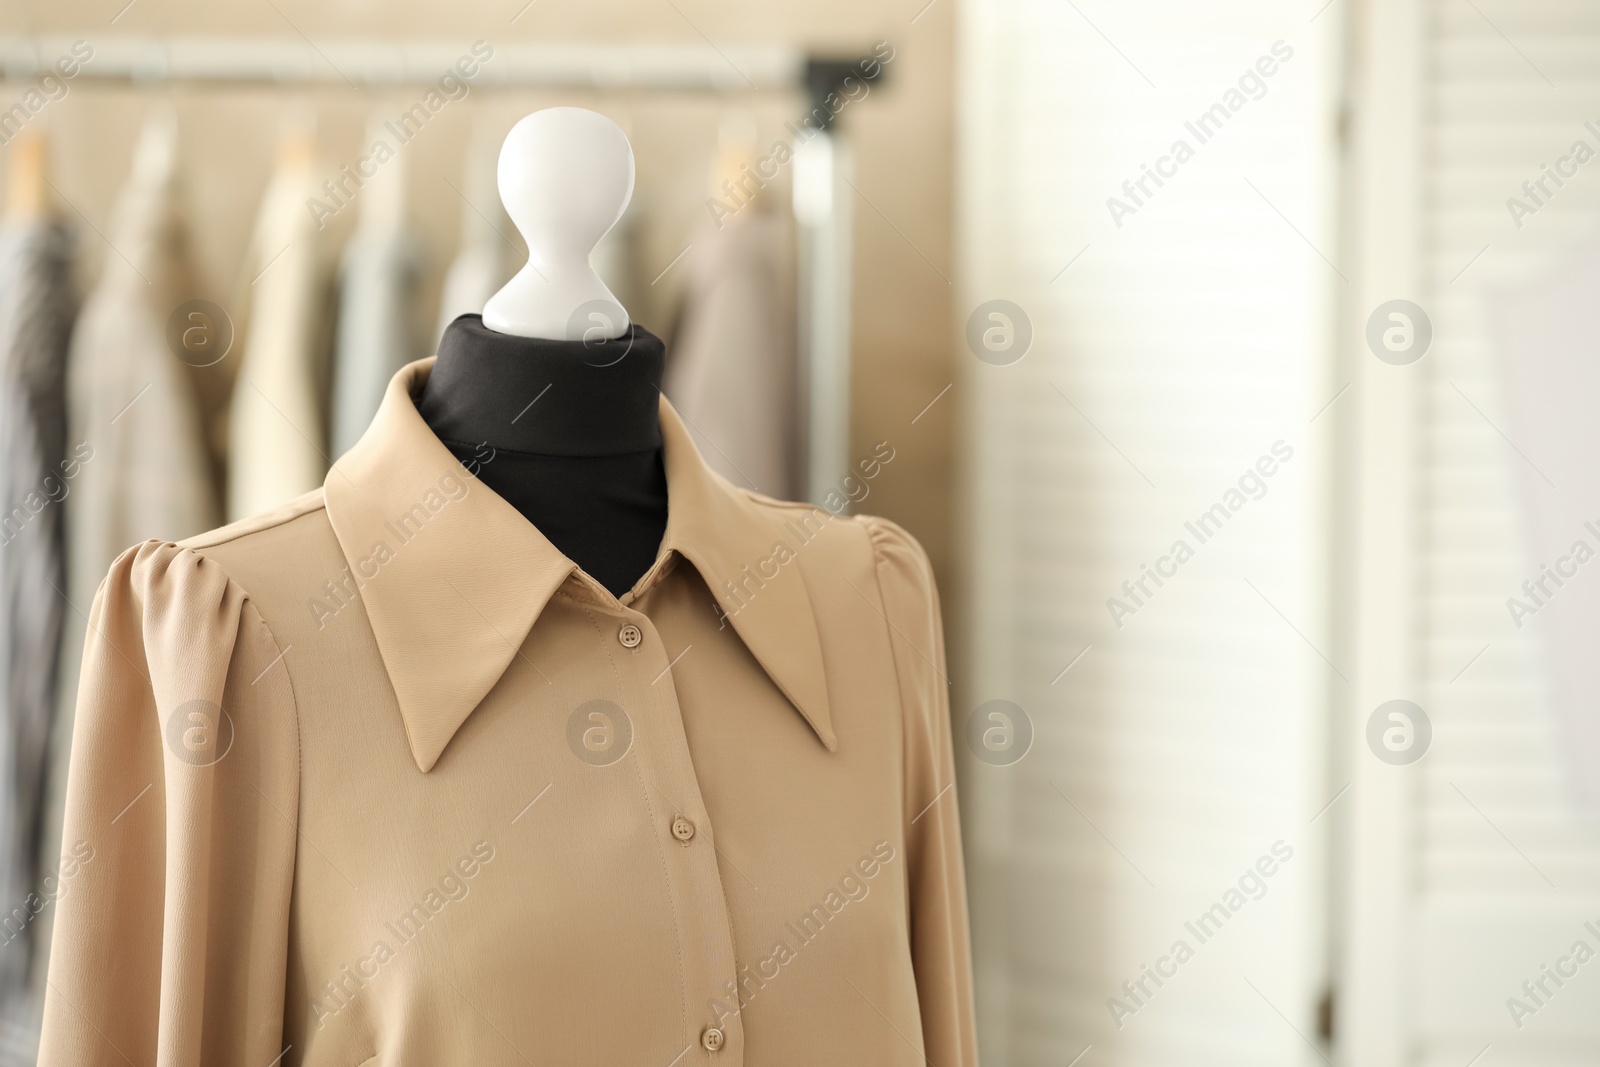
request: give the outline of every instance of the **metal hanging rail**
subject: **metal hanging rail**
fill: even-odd
[[[333,40],[172,37],[153,38],[48,35],[0,37],[0,80],[23,83],[50,72],[59,57],[70,54],[74,41],[85,41],[94,50],[91,60],[81,63],[73,80],[138,86],[171,83],[278,86],[311,85],[386,88],[433,85],[471,51],[472,41],[455,44]],[[473,89],[570,89],[726,92],[805,89],[810,65],[806,53],[791,48],[758,46],[717,48],[701,45],[604,46],[487,42],[494,51],[471,78]]]
[[[857,82],[878,82],[884,69],[878,60],[814,56],[786,47],[543,45],[489,42],[439,43],[180,37],[76,37],[54,34],[32,37],[0,35],[0,82],[31,85],[29,95],[55,99],[65,80],[153,89],[164,86],[387,89],[434,88],[453,95],[447,77],[470,83],[472,91],[524,89],[738,93],[776,90],[803,94],[809,106],[802,123],[812,131],[796,142],[796,218],[799,242],[800,381],[803,409],[806,495],[827,507],[839,479],[849,472],[849,431],[851,220],[848,146],[836,128],[837,90]]]

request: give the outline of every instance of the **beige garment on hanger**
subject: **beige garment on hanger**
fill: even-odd
[[[227,514],[232,520],[268,510],[320,484],[327,467],[325,396],[327,369],[322,333],[325,295],[317,227],[306,202],[322,193],[315,186],[313,150],[308,137],[291,136],[263,201],[253,239],[248,324],[231,406]]]

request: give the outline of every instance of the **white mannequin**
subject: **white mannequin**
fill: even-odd
[[[555,340],[594,340],[620,337],[630,329],[630,317],[589,264],[592,249],[619,220],[632,197],[635,174],[634,156],[626,136],[614,122],[596,112],[574,107],[556,107],[535,112],[518,121],[502,144],[498,165],[498,187],[505,210],[528,244],[529,260],[515,276],[483,305],[483,323],[489,330],[510,335]]]

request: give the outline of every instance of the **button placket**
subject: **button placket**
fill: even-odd
[[[698,846],[701,831],[710,832],[675,686],[671,683],[667,653],[670,639],[656,630],[649,616],[632,607],[636,622],[627,622],[616,631],[619,644],[639,652],[616,660],[624,686],[624,704],[639,708],[632,752],[651,799],[655,817],[666,821],[663,829],[674,847],[666,847],[668,889],[681,936],[684,991],[689,1005],[726,1000],[738,979],[732,941],[732,927],[715,848]],[[704,1021],[697,1042],[718,1061],[734,1067],[743,1061],[738,1015],[728,1019]]]

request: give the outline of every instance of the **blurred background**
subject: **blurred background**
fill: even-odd
[[[985,1062],[998,1065],[1600,1065],[1600,581],[1600,418],[1600,6],[1575,0],[1219,0],[1203,3],[1004,0],[603,0],[320,1],[16,0],[0,12],[0,432],[3,730],[0,778],[0,1063],[29,1063],[48,935],[76,661],[96,584],[120,549],[147,537],[180,538],[312,489],[376,408],[378,386],[522,265],[526,248],[498,206],[492,166],[502,136],[527,111],[566,103],[605,112],[627,131],[638,161],[633,203],[594,260],[635,320],[669,340],[668,394],[702,432],[702,452],[736,483],[896,519],[928,548],[943,592]]]

